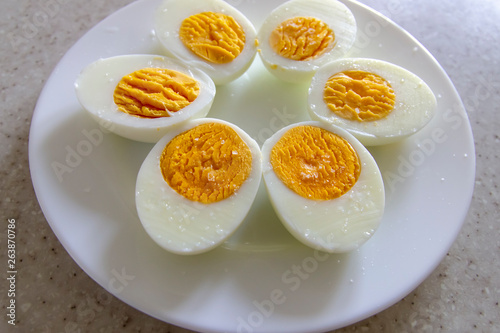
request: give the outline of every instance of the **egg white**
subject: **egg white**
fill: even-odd
[[[192,66],[199,68],[208,74],[217,85],[225,84],[241,76],[248,68],[251,64],[256,54],[256,31],[253,25],[245,15],[229,4],[221,0],[166,0],[156,9],[154,22],[156,36],[165,49],[166,53],[175,57]],[[207,61],[199,57],[186,47],[179,37],[179,29],[183,20],[192,15],[207,11],[229,15],[237,21],[245,33],[245,44],[243,50],[233,61],[223,64],[218,64]]]
[[[173,127],[193,118],[206,116],[212,105],[216,89],[212,80],[204,73],[198,69],[192,68],[172,59],[155,55],[124,55],[99,60],[87,66],[81,73],[75,83],[76,95],[83,108],[100,124],[106,124],[106,129],[119,135],[133,140],[145,142],[156,142],[162,137]],[[165,68],[181,72],[192,77],[198,82],[200,90],[197,98],[187,106],[168,117],[152,118],[142,118],[120,111],[114,101],[113,94],[118,83],[124,76],[144,68]]]
[[[279,218],[288,231],[301,242],[315,249],[331,253],[339,253],[351,251],[357,248],[367,241],[377,230],[384,212],[385,196],[383,181],[377,164],[366,148],[350,134],[344,130],[335,126],[315,121],[307,121],[288,126],[277,132],[265,142],[262,148],[263,162],[263,178],[272,204]],[[350,190],[340,197],[332,200],[313,200],[302,197],[286,186],[278,177],[273,170],[270,159],[271,150],[283,135],[292,127],[309,125],[322,128],[340,136],[347,140],[357,153],[360,160],[361,170],[358,180]]]
[[[248,134],[233,124],[218,119],[202,118],[187,122],[162,138],[152,149],[144,161],[138,174],[136,185],[136,206],[139,218],[148,235],[161,247],[176,254],[196,254],[208,251],[223,243],[240,225],[250,209],[258,190],[262,173],[262,159],[259,146]],[[214,203],[206,204],[189,200],[172,189],[163,178],[160,167],[160,157],[166,145],[176,136],[198,125],[213,122],[225,124],[233,128],[236,132],[250,148],[252,156],[252,169],[248,178],[236,192],[228,198]]]
[[[342,127],[351,133],[366,146],[387,144],[401,140],[422,129],[434,116],[437,102],[433,92],[425,82],[413,73],[399,66],[382,60],[362,58],[347,58],[334,61],[320,68],[312,79],[308,94],[308,108],[311,118]],[[370,72],[378,75],[385,79],[391,86],[396,96],[394,110],[386,117],[375,121],[361,122],[353,120],[348,120],[338,116],[330,110],[323,100],[323,92],[326,83],[331,76],[340,72],[353,69]]]
[[[264,64],[269,71],[277,77],[285,81],[292,82],[303,82],[311,79],[318,68],[326,63],[344,56],[351,48],[354,43],[357,32],[357,27],[354,15],[347,6],[336,0],[290,0],[274,9],[267,17],[258,32],[259,48],[259,54]],[[316,58],[306,61],[297,61],[283,57],[276,53],[269,43],[269,37],[274,29],[279,26],[282,22],[295,17],[312,17],[321,20],[329,26],[333,31],[335,35],[335,40],[327,51]]]

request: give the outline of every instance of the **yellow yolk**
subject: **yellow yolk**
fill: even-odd
[[[396,96],[389,83],[383,78],[375,74],[363,71],[355,70],[349,70],[334,75],[329,78],[325,86],[323,97],[330,110],[344,119],[360,121],[372,121],[381,119],[387,116],[394,108]]]
[[[235,59],[243,50],[245,43],[245,34],[241,26],[230,16],[224,14],[211,12],[203,12],[186,18],[182,23],[179,32],[179,36],[184,45],[194,53],[200,57],[210,62],[218,64],[228,63]]]
[[[190,200],[205,203],[213,203],[228,198],[243,184],[250,174],[252,167],[252,157],[250,149],[237,133],[229,126],[217,123],[205,123],[197,126],[173,138],[164,149],[160,159],[160,165],[163,177],[170,187],[183,196]]]
[[[290,59],[300,61],[305,61],[313,59],[324,53],[328,48],[335,38],[334,32],[330,29],[326,23],[318,19],[310,17],[295,17],[282,22],[271,34],[269,40],[271,46],[280,56]]]
[[[120,111],[133,115],[141,117],[170,117],[169,112],[175,112],[180,110],[188,105],[196,99],[199,94],[199,87],[196,80],[182,73],[172,70],[160,68],[146,68],[134,72],[123,77],[115,88],[114,95],[114,101]]]
[[[361,167],[357,153],[347,141],[339,136],[319,127],[307,125],[295,127],[286,132],[271,150],[271,164],[278,178],[289,188],[303,197],[316,200],[328,200],[340,197],[353,187],[360,175]]]

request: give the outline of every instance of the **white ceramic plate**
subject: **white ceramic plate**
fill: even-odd
[[[365,245],[353,253],[341,255],[326,255],[301,245],[281,226],[262,187],[249,215],[241,229],[220,248],[203,255],[182,257],[167,253],[148,238],[138,219],[134,202],[134,188],[138,169],[152,145],[134,142],[111,134],[88,117],[77,102],[73,87],[77,75],[86,65],[101,57],[137,53],[157,53],[161,50],[154,36],[151,17],[160,1],[138,1],[124,8],[101,22],[76,43],[61,60],[45,86],[34,112],[30,136],[29,154],[33,183],[44,214],[58,238],[77,263],[97,282],[126,303],[161,320],[202,332],[319,332],[337,328],[359,321],[392,305],[409,293],[429,275],[445,255],[460,230],[469,205],[473,188],[475,160],[471,129],[459,96],[444,71],[428,52],[407,33],[375,12],[358,3],[345,1],[357,18],[360,33],[353,56],[373,57],[391,61],[414,72],[426,81],[438,97],[438,114],[429,126],[405,142],[370,149],[380,166],[386,186],[387,208],[380,229]],[[284,84],[267,73],[257,57],[250,70],[238,80],[218,89],[213,108],[209,115],[231,121],[244,129],[260,143],[284,125],[308,119],[306,109],[307,85]],[[281,1],[230,1],[259,27],[265,15]]]

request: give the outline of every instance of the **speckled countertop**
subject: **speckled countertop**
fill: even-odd
[[[7,323],[8,285],[3,277],[0,286],[0,298],[3,311],[0,326],[2,332],[189,332],[145,315],[110,295],[81,270],[61,245],[44,218],[33,190],[28,162],[28,139],[31,120],[36,101],[53,68],[69,48],[94,25],[113,12],[131,2],[130,0],[88,1],[47,0],[3,1],[0,16],[1,101],[0,118],[1,222],[0,255],[2,264],[7,261],[7,227],[9,218],[17,222],[17,272],[16,291],[17,313],[15,327]],[[386,332],[500,332],[500,219],[498,179],[497,174],[500,169],[500,42],[500,3],[496,0],[420,0],[361,0],[366,4],[383,12],[398,11],[392,19],[418,39],[434,56],[449,74],[464,102],[474,133],[477,162],[475,190],[470,209],[458,238],[436,270],[416,289],[398,303],[376,315],[339,331]],[[484,82],[488,82],[488,88],[484,91]]]

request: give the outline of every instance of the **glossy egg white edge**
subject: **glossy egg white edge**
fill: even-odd
[[[430,88],[421,78],[402,67],[382,60],[363,58],[346,58],[334,61],[320,68],[313,77],[308,93],[308,110],[311,118],[339,126],[347,130],[365,145],[369,146],[386,144],[398,141],[407,137],[423,128],[433,117],[436,111],[437,103],[436,97]],[[362,122],[344,119],[334,114],[323,101],[323,93],[325,85],[331,75],[350,69],[367,71],[378,75],[388,81],[395,93],[396,97],[394,110],[386,117],[378,121]]]
[[[247,133],[233,124],[219,119],[201,118],[186,123],[163,137],[152,149],[144,161],[138,174],[136,185],[136,206],[139,218],[148,235],[161,247],[176,254],[197,254],[208,251],[220,245],[239,227],[249,211],[255,198],[260,184],[262,173],[262,159],[259,146]],[[184,197],[171,188],[163,178],[160,167],[160,157],[167,144],[176,136],[198,125],[213,122],[225,124],[233,128],[249,147],[252,154],[252,169],[249,177],[233,195],[221,201],[209,204],[205,204],[192,201]]]
[[[145,142],[155,143],[168,132],[172,127],[192,118],[204,117],[208,114],[214,99],[216,91],[215,85],[211,78],[198,69],[192,68],[172,59],[156,55],[141,55],[126,55],[100,59],[89,65],[81,72],[75,83],[76,94],[81,106],[102,126],[114,133],[129,139]],[[198,82],[200,90],[198,97],[190,104],[177,112],[173,113],[171,117],[149,118],[143,118],[131,115],[120,111],[114,101],[113,94],[117,84],[126,75],[144,68],[164,68],[176,70],[192,77]]]
[[[241,12],[226,2],[221,0],[166,0],[156,9],[154,20],[155,33],[158,39],[163,46],[166,54],[173,56],[192,66],[201,69],[210,76],[217,85],[223,85],[241,76],[249,67],[253,61],[257,51],[256,42],[256,31],[252,22]],[[232,62],[224,64],[217,64],[206,61],[196,55],[183,44],[179,37],[179,29],[183,20],[188,17],[206,11],[221,13],[231,16],[239,23],[245,33],[245,45],[239,56],[235,58]]]
[[[342,3],[336,0],[291,0],[275,8],[267,17],[258,32],[259,48],[258,52],[264,64],[269,71],[282,80],[290,82],[303,82],[311,79],[315,72],[321,66],[331,61],[345,56],[355,42],[357,31],[357,27],[355,17],[349,8]],[[285,58],[276,53],[270,45],[268,40],[272,31],[284,21],[297,16],[312,17],[322,20],[334,31],[335,39],[333,46],[322,55],[314,59],[307,61],[298,61]]]
[[[384,212],[385,202],[385,191],[382,177],[376,162],[366,148],[354,137],[346,131],[335,126],[316,121],[307,121],[288,126],[277,132],[265,142],[262,148],[263,160],[263,178],[272,204],[279,218],[288,231],[298,240],[304,244],[314,249],[331,253],[342,253],[356,249],[368,240],[378,228]],[[358,154],[361,165],[361,172],[358,180],[350,190],[340,197],[332,200],[313,200],[302,197],[286,186],[277,176],[273,170],[270,160],[271,149],[291,127],[309,125],[319,127],[341,136],[348,141]]]

